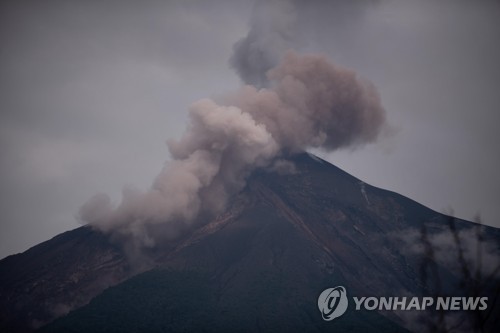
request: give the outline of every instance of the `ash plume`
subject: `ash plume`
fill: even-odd
[[[318,147],[327,150],[357,146],[375,140],[383,127],[385,119],[385,112],[373,85],[357,76],[355,72],[332,64],[324,56],[312,55],[301,56],[289,51],[278,66],[267,72],[269,88],[260,89],[249,85],[232,94],[227,95],[219,104],[209,99],[203,99],[193,104],[189,110],[190,122],[182,138],[167,142],[172,159],[156,178],[150,190],[146,192],[130,189],[124,189],[122,202],[115,208],[112,204],[110,198],[104,194],[98,194],[81,207],[79,218],[104,232],[120,236],[130,237],[141,246],[154,246],[156,241],[149,229],[155,225],[164,225],[168,237],[175,237],[182,228],[191,226],[200,213],[216,214],[224,208],[228,198],[242,189],[250,172],[256,168],[270,166],[272,160],[286,152],[296,152],[305,150],[310,147]]]
[[[354,1],[332,0],[327,1],[319,0],[302,1],[298,0],[256,0],[249,23],[249,30],[246,36],[242,38],[233,45],[233,52],[229,60],[230,66],[236,71],[242,82],[260,88],[269,86],[267,72],[276,66],[288,50],[304,51],[318,48],[311,45],[324,43],[321,39],[320,35],[329,35],[328,44],[335,43],[353,38],[346,32],[358,25],[366,10],[379,2],[379,0],[360,0]],[[344,25],[350,26],[347,30]],[[314,26],[309,22],[315,22]]]
[[[213,216],[223,210],[229,197],[244,189],[248,175],[256,168],[266,168],[277,171],[278,160],[286,154],[303,151],[311,147],[327,150],[356,147],[374,141],[385,126],[385,113],[376,90],[371,83],[361,78],[353,71],[331,63],[324,55],[300,55],[287,49],[292,47],[297,8],[290,1],[274,0],[269,2],[259,2],[255,8],[250,30],[247,36],[235,44],[230,62],[244,82],[248,84],[218,100],[202,99],[189,108],[189,125],[180,140],[171,140],[167,143],[171,158],[146,193],[130,188],[124,189],[121,203],[115,207],[107,195],[97,194],[81,207],[78,217],[81,221],[117,238],[126,238],[133,248],[152,247],[163,240],[175,238],[180,233],[201,224],[199,216]],[[285,169],[293,171],[295,167],[287,165]]]
[[[289,50],[278,66],[268,71],[267,75],[270,85],[269,89],[260,89],[247,85],[230,99],[233,103],[253,116],[258,123],[263,123],[281,147],[294,151],[300,151],[310,147],[318,147],[330,150],[345,147],[352,147],[372,141],[376,138],[385,120],[385,111],[381,105],[379,95],[371,83],[358,77],[354,71],[334,65],[321,55],[312,55],[300,56]]]
[[[155,246],[155,239],[149,234],[148,227],[155,224],[166,224],[168,237],[175,237],[179,227],[178,223],[190,225],[201,211],[215,213],[224,207],[227,197],[244,186],[244,178],[252,168],[266,165],[278,152],[279,148],[272,136],[263,125],[255,122],[251,115],[235,107],[221,106],[210,100],[204,99],[193,104],[189,110],[190,124],[180,141],[170,141],[168,144],[172,159],[156,178],[150,190],[144,193],[133,189],[124,189],[122,203],[117,208],[113,207],[108,196],[99,194],[91,198],[80,210],[79,218],[105,232],[110,232],[119,236],[129,236],[143,246]]]
[[[268,80],[266,75],[267,71],[276,66],[286,50],[294,48],[296,41],[296,34],[297,20],[296,7],[291,1],[283,0],[273,0],[269,1],[257,1],[254,7],[250,23],[250,29],[247,35],[233,45],[233,54],[230,59],[230,64],[235,70],[243,82],[258,87],[266,87]]]

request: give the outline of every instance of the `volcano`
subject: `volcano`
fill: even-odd
[[[498,331],[500,309],[498,267],[500,255],[500,230],[440,214],[401,195],[368,185],[331,164],[311,154],[303,153],[288,157],[289,170],[256,169],[248,178],[245,188],[230,200],[225,211],[174,241],[134,256],[121,243],[87,226],[61,234],[20,254],[10,256],[0,261],[0,332],[61,332],[264,331],[281,332],[362,331],[399,332],[454,329],[472,331]],[[427,296],[488,297],[488,308],[483,311],[381,311],[355,308],[355,304],[349,304],[346,313],[332,321],[324,321],[318,307],[318,297],[324,289],[343,285],[349,296],[398,297]]]

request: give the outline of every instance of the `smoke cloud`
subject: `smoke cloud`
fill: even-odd
[[[302,52],[312,49],[322,49],[322,44],[330,45],[334,42],[356,40],[349,32],[355,27],[362,24],[360,20],[364,15],[367,9],[375,6],[380,0],[359,0],[355,1],[333,0],[328,1],[316,0],[301,1],[297,0],[256,0],[250,20],[250,25],[248,34],[233,45],[233,53],[229,61],[231,66],[239,76],[242,82],[259,88],[268,87],[268,81],[267,72],[278,65],[285,53],[289,50],[298,50]],[[346,23],[351,26],[346,32]],[[328,36],[326,40],[320,37]],[[311,22],[316,22],[312,26]]]
[[[358,77],[355,72],[332,64],[323,56],[313,55],[300,56],[292,52],[288,52],[279,65],[267,72],[271,88],[260,90],[252,86],[245,86],[235,97],[233,102],[254,117],[257,122],[265,124],[267,129],[279,143],[280,147],[295,151],[303,150],[309,147],[319,147],[329,150],[358,145],[375,140],[385,120],[385,112],[381,105],[379,95],[371,83]]]
[[[269,166],[272,160],[286,152],[299,152],[313,146],[330,150],[361,145],[375,140],[384,124],[385,112],[373,84],[359,78],[353,71],[333,65],[324,56],[310,55],[301,56],[289,51],[280,64],[266,73],[270,87],[261,89],[248,85],[225,97],[219,105],[211,99],[203,99],[193,104],[189,110],[190,123],[183,136],[178,140],[169,141],[168,146],[172,159],[154,181],[152,188],[147,193],[128,188],[124,190],[122,202],[117,207],[113,206],[109,197],[104,194],[99,194],[90,199],[80,210],[80,219],[103,231],[134,238],[142,246],[155,246],[155,240],[148,228],[153,225],[162,224],[172,229],[166,234],[174,237],[178,231],[178,226],[191,226],[201,213],[215,214],[224,208],[228,198],[242,189],[250,172],[256,168]]]
[[[272,68],[276,66],[284,53],[289,49],[294,49],[297,19],[296,14],[296,8],[291,1],[281,0],[273,0],[269,1],[260,1],[256,2],[252,15],[250,29],[247,36],[236,42],[233,48],[233,54],[230,59],[230,63],[240,77],[243,82],[258,87],[263,87],[267,86],[268,79],[266,73]]]
[[[296,19],[294,7],[287,1],[275,0],[270,2],[262,2],[255,7],[250,30],[247,36],[236,43],[230,62],[245,83],[249,83],[240,89],[217,100],[203,99],[193,104],[189,110],[189,124],[181,139],[167,141],[171,159],[154,181],[151,189],[145,192],[130,188],[124,189],[121,203],[115,207],[107,195],[98,193],[80,208],[79,215],[80,220],[116,237],[125,237],[140,247],[151,247],[161,240],[176,237],[179,233],[200,223],[200,216],[214,215],[222,211],[226,205],[228,198],[244,188],[248,175],[258,167],[276,171],[281,156],[314,147],[330,151],[342,148],[353,148],[374,141],[384,127],[385,113],[376,90],[371,83],[357,76],[354,71],[332,64],[326,57],[319,55],[300,55],[292,51],[286,51],[293,43],[293,32]],[[293,166],[287,166],[287,170],[294,170]]]
[[[80,218],[105,232],[114,232],[137,239],[145,246],[154,246],[154,241],[147,231],[147,225],[180,221],[188,224],[192,223],[201,211],[216,212],[224,207],[228,195],[240,189],[244,184],[244,178],[252,168],[266,165],[269,160],[277,153],[279,148],[275,141],[262,124],[257,124],[250,115],[235,107],[221,106],[210,100],[206,99],[197,102],[192,105],[189,112],[191,122],[183,137],[178,141],[170,141],[168,144],[172,159],[157,177],[149,191],[144,193],[130,188],[124,190],[122,203],[116,208],[112,207],[111,201],[107,195],[99,194],[90,199],[80,210]]]

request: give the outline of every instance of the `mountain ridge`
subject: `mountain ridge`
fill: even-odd
[[[231,200],[226,211],[210,222],[158,252],[153,252],[153,266],[164,272],[175,272],[164,275],[179,283],[170,275],[193,271],[209,277],[208,282],[204,278],[196,280],[202,285],[211,286],[200,290],[208,295],[206,307],[212,308],[221,320],[210,319],[212,327],[227,328],[224,316],[247,323],[247,330],[289,330],[300,327],[318,326],[316,331],[329,330],[332,326],[324,326],[315,302],[320,292],[330,284],[342,281],[353,294],[377,296],[407,294],[421,295],[438,292],[454,293],[461,280],[455,271],[436,262],[440,273],[447,282],[441,291],[425,283],[420,273],[422,254],[408,252],[402,247],[412,247],[399,239],[411,230],[420,231],[424,225],[429,234],[438,234],[449,230],[447,217],[396,193],[370,186],[329,163],[309,154],[298,154],[286,159],[294,164],[295,170],[284,174],[268,170],[258,170],[249,177],[245,189]],[[102,302],[101,292],[112,285],[117,285],[112,290],[120,290],[120,284],[127,290],[127,281],[142,270],[135,270],[126,260],[127,254],[102,238],[103,243],[95,247],[96,252],[113,253],[114,263],[121,273],[88,298],[89,304],[76,306],[77,310],[47,326],[46,331],[63,331],[67,324],[82,328],[82,323],[88,322],[96,303]],[[279,309],[288,307],[284,299],[290,298],[303,305],[283,311],[265,307],[269,313],[263,313],[247,308],[245,304],[259,305],[259,301],[249,294],[249,290]],[[390,326],[396,331],[411,327],[399,313],[385,314]],[[11,280],[4,278],[7,266],[21,257],[0,261],[1,295],[5,294]],[[500,230],[483,226],[486,240],[500,241]],[[458,230],[475,226],[472,222],[455,219],[454,224]],[[74,230],[74,235],[97,233],[84,226]],[[181,323],[172,318],[171,327],[185,328]],[[259,284],[261,280],[275,287],[269,289]],[[183,305],[182,294],[173,299]],[[49,312],[39,310],[39,315],[51,316]],[[282,324],[281,319],[293,324]],[[160,326],[169,328],[163,321]],[[2,302],[4,307],[8,308],[7,302]],[[255,320],[262,322],[256,326]],[[72,273],[70,265],[68,276]]]

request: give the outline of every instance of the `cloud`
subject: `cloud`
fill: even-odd
[[[189,124],[183,136],[178,140],[169,140],[168,145],[172,158],[156,178],[150,190],[143,193],[129,188],[124,191],[122,202],[116,207],[112,206],[110,198],[102,194],[92,197],[81,209],[79,215],[80,219],[105,232],[131,238],[141,246],[152,246],[156,244],[155,236],[149,231],[152,225],[163,224],[172,229],[167,238],[175,237],[181,229],[196,226],[196,218],[201,214],[217,214],[223,210],[229,197],[237,193],[245,187],[247,177],[255,168],[268,167],[275,158],[290,152],[303,151],[310,147],[318,147],[328,150],[357,146],[374,141],[385,124],[385,112],[375,89],[371,83],[361,79],[352,71],[333,64],[323,56],[313,55],[299,55],[288,51],[279,65],[267,72],[269,88],[259,89],[253,86],[244,86],[237,92],[224,96],[220,105],[209,99],[203,99],[193,104],[189,110]]]
[[[428,244],[426,245],[423,232],[415,229],[408,229],[401,233],[391,235],[402,242],[401,247],[406,254],[423,256],[427,250],[427,246],[432,247],[433,259],[437,264],[447,268],[458,276],[464,278],[464,263],[472,278],[478,271],[484,280],[477,281],[481,283],[490,278],[500,278],[500,272],[498,269],[500,266],[500,254],[497,242],[487,237],[487,227],[480,225],[470,227],[457,229],[456,234],[450,229],[444,228],[439,231],[433,232],[428,232],[425,234]],[[461,249],[464,261],[459,258]]]
[[[250,21],[250,29],[247,35],[233,45],[233,53],[230,59],[230,63],[240,77],[243,82],[258,87],[263,87],[267,85],[268,79],[266,75],[267,71],[277,65],[284,52],[295,47],[296,41],[295,37],[296,33],[296,9],[292,2],[287,0],[273,0],[269,1],[256,1]]]

